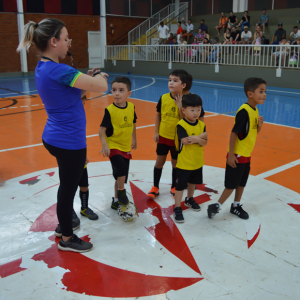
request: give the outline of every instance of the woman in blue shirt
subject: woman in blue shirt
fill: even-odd
[[[64,251],[85,252],[91,250],[92,244],[79,239],[73,232],[72,223],[73,203],[74,197],[84,169],[86,158],[86,117],[81,98],[89,91],[96,92],[104,92],[108,89],[106,78],[107,74],[98,72],[92,77],[91,71],[86,75],[67,65],[58,62],[66,57],[70,45],[70,41],[67,30],[64,23],[57,19],[48,18],[36,23],[31,21],[25,25],[22,39],[17,50],[19,51],[24,47],[28,49],[33,42],[42,54],[42,59],[39,61],[35,71],[35,76],[37,88],[46,110],[48,117],[42,137],[45,148],[56,158],[59,170],[60,185],[58,190],[57,201],[57,215],[61,230],[62,236],[57,248]]]

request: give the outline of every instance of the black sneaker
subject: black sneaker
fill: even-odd
[[[97,214],[93,212],[93,210],[89,208],[84,208],[86,209],[81,209],[80,213],[81,215],[86,217],[90,219],[91,220],[96,220],[98,219],[98,215]]]
[[[209,219],[210,217],[211,219],[213,215],[214,216],[217,213],[219,213],[219,209],[220,211],[218,203],[216,203],[214,204],[209,205],[207,211]]]
[[[77,215],[75,211],[73,209],[72,223],[72,227],[73,231],[74,231],[80,227],[80,220]],[[62,236],[62,232],[61,229],[60,224],[58,224],[56,229],[55,230],[54,235],[58,237],[61,237]]]
[[[73,210],[72,221],[80,224],[80,220],[77,215],[74,209]]]
[[[189,198],[189,200],[186,196],[184,205],[190,208],[192,208],[192,210],[196,211],[200,211],[201,209],[201,208],[196,202],[193,197]]]
[[[121,190],[118,190],[118,204],[121,205],[127,205],[129,202],[129,200],[126,194],[126,189],[122,189],[124,190],[119,191]]]
[[[90,251],[93,246],[92,244],[84,241],[79,238],[74,234],[73,234],[71,238],[69,240],[65,241],[62,240],[62,237],[58,245],[58,249],[64,251],[69,251],[82,253],[85,252]]]
[[[112,201],[111,208],[115,210],[118,210],[119,205],[117,200],[116,202],[114,197],[112,197]]]
[[[242,205],[239,205],[235,207],[234,208],[233,204],[232,202],[230,212],[233,214],[237,215],[239,218],[244,219],[248,219],[249,217],[248,213],[243,210]]]
[[[182,223],[184,222],[184,218],[182,212],[182,208],[180,207],[175,207],[174,210],[173,217],[174,215],[175,222]]]

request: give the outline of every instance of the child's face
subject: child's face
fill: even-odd
[[[186,119],[189,121],[195,122],[200,116],[202,108],[201,106],[191,107],[193,106],[189,106],[185,108],[182,108],[182,110],[184,114]]]
[[[255,103],[259,104],[263,104],[265,102],[266,96],[266,85],[264,84],[260,84],[258,88],[253,92],[248,92],[248,97],[253,99]]]
[[[179,77],[171,75],[170,74],[169,79],[168,87],[171,93],[183,94],[182,93],[183,90],[186,86],[186,84],[181,81]]]
[[[116,83],[113,83],[111,92],[115,102],[116,102],[117,105],[122,103],[126,102],[127,98],[131,96],[132,92],[130,91],[128,91],[126,84],[118,82],[114,82]]]

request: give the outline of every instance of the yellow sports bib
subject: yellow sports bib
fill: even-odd
[[[175,142],[176,150],[179,152],[178,156],[177,163],[176,167],[181,169],[188,170],[195,170],[200,168],[204,165],[203,150],[203,146],[198,144],[184,145],[178,140],[177,130],[176,129]],[[183,119],[178,122],[178,125],[181,125],[186,131],[188,136],[193,136],[193,135],[197,136],[203,133],[205,128],[205,124],[201,121],[197,120],[198,121],[196,125],[191,125],[187,123],[184,119]]]
[[[250,157],[255,145],[257,134],[258,124],[259,112],[256,106],[256,111],[252,108],[247,104],[243,104],[239,109],[237,113],[244,108],[247,112],[249,117],[249,124],[248,135],[242,140],[240,140],[237,136],[234,149],[234,154],[236,154],[245,157]]]
[[[134,106],[131,102],[127,102],[127,108],[119,108],[113,104],[109,105],[107,109],[110,115],[113,128],[113,135],[109,137],[106,137],[107,142],[110,149],[117,149],[124,152],[131,152],[131,139],[133,131],[134,125],[133,120],[134,122]]]
[[[176,127],[177,124],[180,119],[180,113],[178,108],[170,93],[166,94],[164,94],[161,98],[161,120],[159,128],[159,135],[165,138],[174,140],[174,138]]]

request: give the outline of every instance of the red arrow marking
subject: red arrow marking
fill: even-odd
[[[212,189],[205,186],[205,184],[197,184],[196,187],[197,190],[201,190],[201,191],[213,193],[218,194],[218,191]]]
[[[157,276],[147,275],[120,269],[98,262],[78,253],[70,252],[65,252],[57,250],[57,244],[60,240],[53,236],[49,239],[55,240],[55,244],[42,253],[35,255],[32,259],[36,261],[43,261],[51,268],[58,266],[71,271],[64,274],[62,282],[67,288],[68,291],[79,293],[84,293],[88,295],[107,297],[140,297],[163,294],[172,289],[177,290],[187,287],[202,280],[204,278],[181,278]],[[81,239],[89,241],[87,236]]]
[[[257,232],[251,240],[247,240],[248,245],[248,249],[253,245],[257,238],[260,232],[261,227],[261,223]]]
[[[30,231],[35,232],[42,232],[53,231],[56,229],[58,222],[56,211],[56,208],[57,204],[54,204],[43,212],[35,221],[32,225],[30,229]]]
[[[0,277],[4,278],[5,277],[15,274],[22,271],[26,270],[26,268],[21,268],[20,265],[22,262],[22,258],[19,259],[5,264],[4,264],[0,266]]]
[[[172,205],[167,208],[163,208],[156,202],[149,198],[146,194],[130,181],[130,184],[133,198],[138,210],[138,214],[143,212],[150,207],[152,209],[151,214],[159,219],[160,223],[157,224],[157,225],[146,228],[153,237],[157,240],[167,249],[181,260],[196,272],[201,274],[200,270],[189,248],[181,234],[178,228],[171,217],[173,213],[174,205]],[[196,199],[194,200],[199,204],[210,201],[210,197],[206,194],[194,198]],[[181,205],[183,210],[189,209],[182,203]]]
[[[33,176],[35,177],[29,178],[18,182],[21,184],[25,184],[28,183],[32,181],[36,181],[37,179],[40,175],[36,176]]]
[[[300,213],[300,204],[290,204],[289,202],[288,206],[289,205],[293,208]]]
[[[46,173],[47,176],[48,174],[51,178],[55,173],[56,172],[49,172],[51,173]]]

